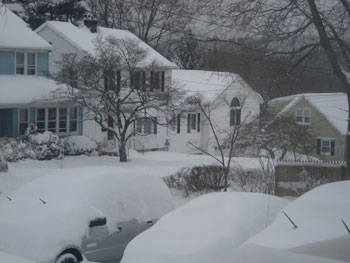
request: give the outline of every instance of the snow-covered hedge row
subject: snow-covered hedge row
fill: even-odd
[[[165,183],[167,184],[169,188],[174,188],[183,192],[184,196],[189,196],[194,193],[201,194],[212,192],[221,191],[224,189],[224,175],[222,166],[216,165],[205,165],[201,166],[196,166],[183,168],[174,174],[164,178]],[[274,174],[268,174],[264,171],[260,169],[243,169],[240,167],[235,167],[230,170],[228,177],[229,190],[252,192],[256,192],[273,194],[274,190]]]
[[[19,140],[11,139],[1,147],[5,158],[8,162],[14,162],[20,160],[27,159],[27,158],[40,160],[61,159],[65,155],[93,154],[97,148],[96,143],[93,142],[88,138],[84,136],[73,136],[62,139],[51,132],[46,131],[45,133],[29,134],[23,139]]]

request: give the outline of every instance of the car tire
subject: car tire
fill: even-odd
[[[55,263],[77,263],[79,262],[77,258],[72,254],[68,253],[66,253],[61,255],[60,255],[56,261]]]

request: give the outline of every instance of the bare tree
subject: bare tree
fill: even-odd
[[[328,65],[321,65],[320,70],[328,71],[323,67],[329,67],[340,83],[350,102],[350,85],[349,79],[350,65],[349,27],[350,21],[349,2],[341,0],[334,1],[310,0],[300,0],[264,1],[256,0],[248,1],[238,0],[233,2],[227,1],[220,1],[221,7],[220,14],[223,18],[222,22],[226,25],[235,26],[237,35],[248,37],[253,37],[259,40],[264,46],[269,48],[271,54],[277,54],[286,56],[290,56],[294,58],[294,65],[290,70],[304,62],[313,54],[319,51],[323,51],[324,56],[328,59]],[[347,175],[350,176],[350,132],[348,132],[347,139]],[[348,117],[348,131],[350,131],[350,119]],[[350,103],[349,104],[348,113],[350,117]]]
[[[84,117],[95,121],[114,138],[118,142],[120,158],[121,162],[127,162],[126,145],[127,141],[134,135],[138,133],[137,129],[133,130],[132,127],[137,120],[149,120],[153,123],[159,123],[160,119],[156,119],[172,101],[175,94],[175,89],[169,89],[161,84],[161,75],[156,79],[153,75],[153,84],[148,79],[147,74],[158,66],[153,63],[145,65],[146,61],[147,53],[144,49],[140,48],[138,41],[127,39],[120,40],[110,37],[103,40],[99,39],[96,43],[94,53],[72,54],[65,54],[59,63],[61,67],[54,79],[60,83],[65,83],[67,87],[62,88],[57,92],[56,96],[68,103],[74,103],[80,105],[86,113]]]

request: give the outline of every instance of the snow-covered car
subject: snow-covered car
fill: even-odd
[[[168,189],[161,179],[152,176],[148,176],[131,173],[126,169],[120,168],[99,167],[95,168],[63,169],[56,173],[44,176],[25,185],[8,196],[0,196],[0,250],[9,253],[31,259],[38,262],[72,263],[81,261],[85,258],[89,261],[104,262],[118,261],[122,256],[125,247],[131,239],[154,224],[161,216],[173,209],[172,199]]]
[[[350,212],[349,208],[350,200],[350,181],[341,181],[320,186],[306,193],[293,201],[281,211],[269,227],[255,236],[245,242],[235,254],[234,259],[238,261],[245,257],[248,261],[253,259],[253,254],[259,254],[262,248],[266,251],[278,251],[274,257],[277,258],[279,253],[281,255],[280,260],[284,262],[283,253],[289,252],[315,257],[326,258],[325,262],[341,261],[350,262],[350,233],[348,229],[350,226]],[[248,255],[248,257],[243,256]]]
[[[249,238],[266,227],[266,226],[289,201],[277,197],[255,193],[229,192],[231,193],[211,193],[197,198],[169,213],[160,219],[155,226],[139,235],[128,244],[122,259],[122,263],[133,263],[137,262],[150,263],[205,263],[209,262],[232,263],[231,259],[232,251]]]
[[[37,263],[31,260],[20,257],[6,253],[0,251],[0,262],[5,263]]]

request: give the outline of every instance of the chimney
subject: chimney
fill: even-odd
[[[84,15],[84,21],[83,19],[84,25],[88,28],[89,28],[91,33],[96,33],[97,31],[97,19],[96,19],[91,15]]]

